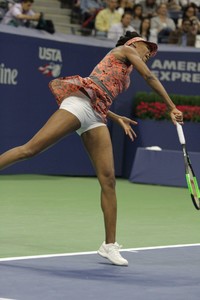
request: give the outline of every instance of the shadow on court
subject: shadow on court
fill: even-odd
[[[145,250],[140,250],[136,252],[130,251],[123,252],[123,256],[129,261],[129,267],[122,267],[114,266],[96,254],[87,254],[73,255],[58,257],[39,258],[20,260],[0,261],[0,298],[7,298],[19,300],[69,300],[77,300],[81,299],[88,300],[93,299],[98,300],[103,299],[114,300],[123,299],[127,300],[132,299],[143,300],[184,300],[189,299],[194,300],[199,299],[200,291],[200,269],[199,265],[200,249],[200,245],[183,247]]]

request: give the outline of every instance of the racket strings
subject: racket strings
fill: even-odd
[[[186,179],[189,191],[190,191],[192,198],[194,204],[197,209],[200,209],[200,193],[197,180],[195,176],[193,176],[193,173],[190,169],[190,172],[186,174]]]

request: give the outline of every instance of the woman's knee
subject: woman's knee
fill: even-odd
[[[116,180],[114,174],[115,173],[110,172],[112,173],[107,173],[100,176],[99,179],[101,186],[102,189],[105,190],[110,189],[114,190],[116,185]]]

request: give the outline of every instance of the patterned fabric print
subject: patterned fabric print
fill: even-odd
[[[88,94],[90,98],[92,108],[96,111],[101,115],[105,123],[108,110],[112,103],[112,100],[106,92],[91,79],[89,77],[83,78],[78,75],[74,75],[76,76],[63,77],[52,80],[49,84],[50,89],[54,95],[59,106],[64,99],[75,93],[79,90],[84,89]],[[113,96],[115,98],[118,94],[127,89],[130,83],[130,79],[129,75],[132,70],[132,66],[128,66],[124,63],[115,58],[115,57],[112,53],[108,53],[104,58],[94,69],[90,75],[98,77],[103,83]]]
[[[72,94],[78,91],[83,85],[84,78],[80,77],[79,75],[74,75],[76,76],[62,77],[58,78],[51,81],[50,80],[49,87],[50,89],[54,96],[55,96],[58,106],[60,106],[60,105],[64,99],[68,97]]]
[[[133,68],[132,65],[128,66],[123,62],[118,59],[110,52],[104,58],[94,69],[90,75],[98,77],[103,83],[109,91],[110,91],[114,98],[116,97],[130,86],[130,74]]]
[[[84,78],[83,78],[78,75],[74,75],[76,76],[63,77],[52,80],[49,84],[49,88],[55,97],[58,105],[59,107],[62,102],[62,101],[71,95],[82,89],[86,91],[89,96],[91,101],[91,105],[95,111],[96,111],[101,115],[104,122],[106,122],[106,117],[108,109],[112,103],[112,101],[105,91],[101,88],[88,77]]]

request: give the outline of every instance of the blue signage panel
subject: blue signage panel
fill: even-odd
[[[78,44],[17,35],[0,32],[0,92],[1,96],[0,107],[0,153],[14,147],[25,143],[38,131],[57,108],[56,102],[48,87],[49,81],[60,76],[78,75],[83,76],[88,76],[96,64],[111,49],[107,47]],[[28,161],[13,166],[2,172],[9,174],[14,173],[33,173],[79,175],[94,175],[94,171],[89,159],[86,154],[80,138],[77,134],[72,134],[69,138],[65,139],[39,156]],[[169,93],[185,94],[187,95],[198,94],[200,62],[198,62],[199,52],[182,52],[161,50],[155,58],[149,61],[148,65],[164,85]],[[133,153],[132,148],[140,145],[139,141],[130,145],[121,128],[114,124],[109,124],[114,151],[116,175],[122,176],[127,168],[132,165]],[[132,109],[135,93],[139,91],[152,91],[142,77],[134,70],[131,76],[132,82],[130,87],[124,94],[119,96],[113,104],[112,109],[117,113],[132,117]],[[132,153],[127,163],[127,155],[130,151]]]

